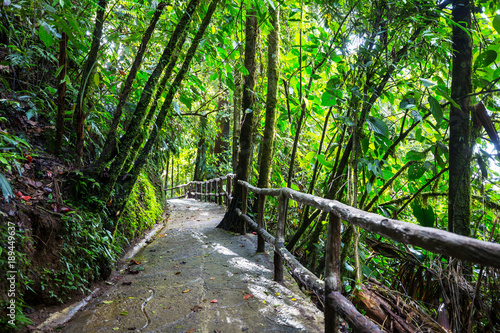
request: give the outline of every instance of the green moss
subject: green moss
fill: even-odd
[[[161,196],[155,192],[155,188],[148,178],[143,174],[141,174],[136,183],[128,200],[125,210],[119,220],[115,232],[115,236],[117,231],[119,231],[125,239],[131,240],[141,235],[146,230],[154,226],[155,223],[158,222],[161,217],[163,210],[161,203]]]

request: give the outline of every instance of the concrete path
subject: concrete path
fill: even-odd
[[[212,203],[203,203],[188,199],[170,200],[172,213],[167,225],[147,247],[132,259],[138,263],[129,266],[113,281],[115,285],[103,295],[93,300],[74,320],[67,324],[63,332],[190,332],[221,332],[225,333],[244,332],[324,332],[323,316],[298,288],[287,273],[285,286],[272,281],[272,254],[255,254],[256,236],[251,234],[243,236],[229,233],[215,228],[224,215],[224,208]]]

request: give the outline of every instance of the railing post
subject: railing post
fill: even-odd
[[[279,203],[278,208],[278,221],[276,233],[275,244],[276,248],[284,246],[284,233],[286,218],[286,214],[288,203],[288,198],[281,192],[278,198]],[[275,249],[274,256],[274,280],[279,283],[283,282],[283,266],[284,260]]]
[[[218,181],[218,190],[217,188],[218,194],[218,201],[219,205],[222,205],[223,203],[223,180],[219,178]]]
[[[209,200],[208,192],[208,188],[209,184],[208,181],[206,181],[204,182],[205,186],[205,200],[203,201],[208,202]]]
[[[340,272],[341,228],[341,224],[340,217],[333,213],[329,213],[329,219],[325,259],[325,310],[324,314],[325,322],[325,333],[335,332],[339,332],[339,317],[337,312],[329,305],[328,296],[331,292],[340,292],[341,279]]]
[[[242,213],[246,215],[247,214],[248,190],[245,186],[243,186],[242,191]],[[246,222],[243,221],[242,226],[241,224],[241,229],[240,233],[243,235],[247,234],[246,233]]]
[[[258,199],[258,212],[257,223],[259,228],[264,228],[264,218],[265,204],[266,196],[262,194],[259,194]],[[261,235],[259,233],[257,243],[257,248],[256,252],[265,252],[265,241]]]
[[[232,177],[230,177],[228,176],[226,185],[227,199],[226,204],[228,208],[231,202],[230,197],[232,197]]]

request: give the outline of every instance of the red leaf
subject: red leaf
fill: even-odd
[[[28,163],[32,163],[33,159],[33,157],[29,155],[27,156],[26,157],[26,158],[28,162]]]
[[[217,303],[219,302],[215,299],[214,299],[209,303]]]
[[[21,199],[26,200],[24,201],[29,201],[31,198],[31,196],[21,196]]]
[[[22,197],[23,195],[21,191],[17,191],[15,194],[16,197]]]
[[[60,212],[65,213],[72,211],[74,211],[73,209],[66,207],[61,207],[60,210]]]
[[[246,301],[247,300],[252,297],[254,296],[252,294],[248,294],[243,297]]]

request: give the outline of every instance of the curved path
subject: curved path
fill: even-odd
[[[272,257],[268,254],[255,254],[257,236],[250,234],[243,236],[229,233],[215,228],[224,213],[224,207],[211,203],[198,202],[191,199],[169,200],[172,212],[167,225],[147,247],[132,259],[141,264],[130,265],[112,282],[116,283],[104,294],[92,301],[86,309],[67,325],[63,332],[211,332],[231,333],[236,332],[324,332],[323,316],[299,289],[288,275],[284,286],[272,280]]]

